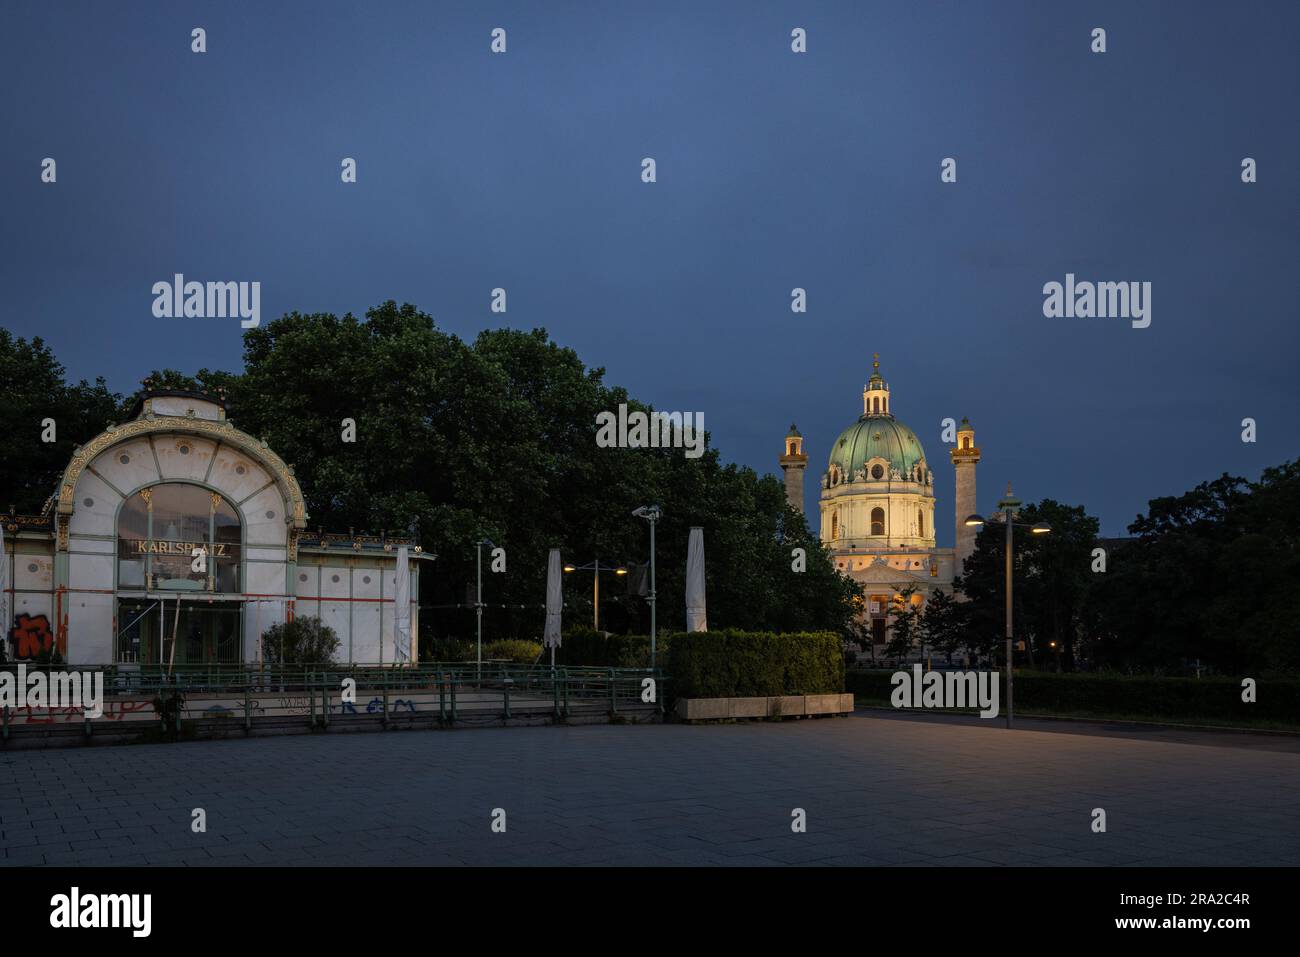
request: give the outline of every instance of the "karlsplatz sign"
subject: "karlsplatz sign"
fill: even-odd
[[[228,543],[215,543],[160,540],[135,540],[129,542],[127,546],[130,554],[163,554],[190,557],[203,553],[216,558],[233,557]]]

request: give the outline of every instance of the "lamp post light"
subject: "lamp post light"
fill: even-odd
[[[1006,527],[1005,568],[1006,587],[1005,593],[1006,677],[1007,700],[1006,705],[1006,727],[1011,730],[1013,721],[1013,608],[1012,596],[1013,568],[1013,530],[1015,526],[1029,529],[1034,534],[1046,534],[1052,530],[1048,522],[1041,522],[1031,525],[1013,522],[1014,511],[1022,502],[1013,495],[1011,483],[1008,483],[1006,495],[996,506],[1003,512]],[[984,525],[985,520],[977,513],[965,518],[964,525],[978,528]]]
[[[602,566],[598,558],[592,562],[582,565],[565,564],[562,569],[566,573],[572,573],[576,571],[593,571],[593,630],[599,631],[599,574],[603,571],[611,571],[618,575],[627,575],[627,570],[624,565],[612,566],[607,564]]]
[[[477,584],[476,610],[477,626],[477,644],[476,673],[477,677],[481,682],[482,648],[482,614],[483,616],[481,550],[484,545],[494,548],[496,547],[490,539],[481,538],[476,543]]]
[[[656,668],[656,598],[655,575],[655,526],[662,516],[662,511],[659,505],[650,505],[637,508],[632,513],[634,517],[642,518],[648,521],[650,528],[650,576],[648,602],[650,606],[651,621],[650,640],[650,666],[652,670]]]

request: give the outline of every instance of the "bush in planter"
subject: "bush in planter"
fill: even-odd
[[[317,665],[331,664],[341,642],[334,630],[315,617],[303,616],[281,624],[272,625],[262,636],[263,660],[269,664],[294,664]]]
[[[671,695],[675,698],[754,697],[842,693],[844,689],[845,674],[841,636],[832,632],[792,633],[749,632],[726,630],[718,632],[701,632],[672,635],[667,660]]]

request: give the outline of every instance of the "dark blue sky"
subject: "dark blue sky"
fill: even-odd
[[[151,285],[179,271],[196,280],[260,280],[263,322],[288,311],[360,312],[388,298],[414,303],[466,339],[491,326],[542,327],[639,398],[667,410],[701,411],[723,457],[771,472],[788,425],[798,422],[810,452],[809,510],[833,438],[858,415],[872,351],[880,351],[899,419],[917,430],[937,475],[939,543],[952,544],[952,472],[938,434],[942,418],[970,416],[983,449],[979,505],[987,510],[1010,478],[1023,498],[1083,503],[1116,535],[1153,496],[1180,492],[1225,470],[1247,476],[1297,455],[1297,309],[1300,4],[1277,3],[693,3],[6,3],[0,13],[0,326],[48,340],[70,372],[129,392],[151,367],[240,368],[238,321],[153,318]],[[1082,279],[1152,282],[1152,326],[1140,331],[1121,320],[1045,319],[1041,286],[1070,272]],[[809,53],[790,53],[790,29],[808,29]],[[508,289],[509,313],[489,312],[489,291]],[[342,157],[358,159],[359,183],[340,183]],[[790,290],[808,289],[809,313],[791,314]],[[1109,53],[1091,54],[1089,32],[1107,28]],[[958,183],[940,184],[939,162],[957,158]],[[43,157],[58,160],[57,185],[39,182]],[[190,53],[192,27],[208,30],[208,53]],[[508,53],[491,55],[489,32],[508,30]],[[1241,184],[1240,161],[1258,160],[1259,183]],[[644,156],[657,159],[658,183],[639,181]],[[1258,420],[1258,443],[1240,442],[1244,416]]]

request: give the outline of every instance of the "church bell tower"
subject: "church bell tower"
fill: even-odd
[[[785,439],[784,452],[778,460],[784,475],[784,481],[788,503],[802,515],[804,511],[804,493],[803,488],[804,474],[807,464],[807,457],[802,450],[802,436],[793,423]]]
[[[981,456],[981,450],[975,444],[974,428],[964,416],[957,431],[957,445],[950,452],[955,472],[956,488],[955,493],[956,541],[954,575],[961,575],[965,560],[973,553],[978,528],[965,525],[965,519],[976,512],[976,468]]]

